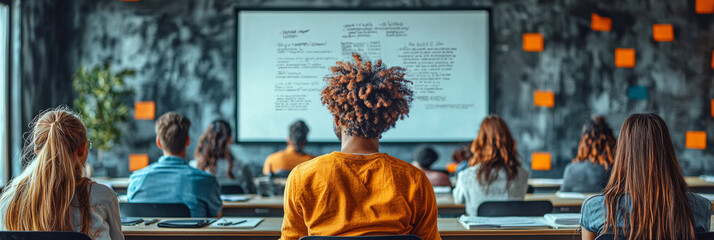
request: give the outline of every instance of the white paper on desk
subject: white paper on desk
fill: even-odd
[[[459,222],[463,226],[469,230],[498,228],[499,229],[533,229],[546,228],[550,226],[546,223],[542,217],[481,217],[467,216],[463,215],[459,218]]]
[[[207,227],[209,228],[234,229],[238,228],[239,229],[254,228],[261,223],[264,219],[262,218],[234,218],[230,217],[232,218],[222,218],[214,222],[210,225]],[[219,225],[220,223],[231,222],[236,222],[242,221],[246,221],[239,224],[225,226]]]
[[[573,199],[585,199],[588,197],[585,194],[576,192],[562,192],[558,191],[557,193],[556,191],[556,196],[560,198]]]
[[[550,213],[544,215],[544,219],[551,227],[556,228],[573,228],[578,227],[580,221],[581,213]]]
[[[433,189],[435,194],[446,194],[451,193],[451,187],[447,186],[434,186]]]
[[[552,185],[561,185],[565,182],[564,181],[563,179],[556,179],[542,178],[538,178],[536,179],[530,179],[529,183],[532,184]]]
[[[234,202],[238,202],[247,201],[250,199],[248,197],[241,195],[236,195],[228,194],[226,195],[221,195],[220,197],[222,201]]]
[[[714,182],[714,176],[710,175],[701,175],[699,178],[707,182]]]

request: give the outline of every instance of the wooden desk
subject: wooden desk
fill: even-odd
[[[280,232],[282,224],[282,218],[265,218],[265,220],[254,229],[211,229],[207,228],[191,229],[159,228],[155,224],[148,226],[144,226],[140,224],[136,226],[123,226],[122,230],[127,240],[144,240],[175,239],[179,240],[198,239],[255,239],[257,240],[268,239],[274,240],[280,237]],[[565,229],[544,229],[522,230],[467,230],[461,226],[455,218],[440,218],[437,223],[440,234],[443,239],[453,240],[462,239],[503,239],[505,235],[510,239],[556,239],[570,240],[579,238],[579,234],[573,228]]]
[[[528,180],[528,184],[533,187],[536,193],[541,193],[554,192],[559,190],[562,183],[562,179],[550,179],[536,178],[532,178]],[[699,193],[714,193],[714,182],[709,182],[695,176],[688,177],[684,177],[691,191]]]

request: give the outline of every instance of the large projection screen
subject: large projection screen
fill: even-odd
[[[408,118],[399,122],[381,137],[383,142],[445,142],[470,141],[475,137],[480,123],[488,113],[489,89],[489,10],[254,10],[237,9],[237,142],[282,142],[287,138],[289,124],[301,118],[310,128],[308,140],[314,142],[337,142],[333,129],[333,117],[321,103],[320,92],[325,85],[324,78],[336,61],[350,60],[352,52],[360,53],[366,60],[383,60],[387,67],[398,66],[406,68],[406,79],[413,81],[414,98]]]

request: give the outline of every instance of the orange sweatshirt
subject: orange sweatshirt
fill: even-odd
[[[288,178],[285,190],[284,208],[285,212],[281,240],[295,240],[308,235],[337,236],[353,236],[411,234],[416,235],[425,240],[441,240],[437,227],[437,207],[433,189],[424,172],[408,163],[383,153],[367,155],[358,155],[339,152],[335,152],[315,158],[296,167]]]
[[[274,153],[268,156],[265,161],[263,170],[263,174],[266,175],[270,172],[277,172],[282,170],[285,171],[289,171],[299,164],[314,158],[314,156],[309,154],[301,153],[297,152],[294,147],[289,145],[285,150]]]

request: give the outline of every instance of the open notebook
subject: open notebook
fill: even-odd
[[[462,215],[458,220],[460,224],[469,230],[486,229],[540,229],[547,228],[550,226],[544,222],[543,217],[478,217]]]
[[[236,228],[254,228],[260,224],[264,219],[262,218],[240,218],[228,217],[224,217],[214,222],[207,227],[210,228],[221,228],[225,229]]]

